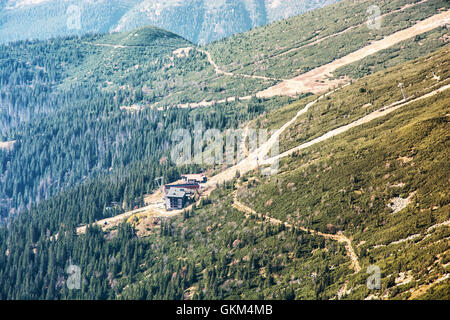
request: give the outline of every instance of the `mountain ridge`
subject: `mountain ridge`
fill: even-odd
[[[340,0],[289,1],[269,0],[222,0],[213,2],[204,0],[188,0],[184,1],[174,0],[159,1],[153,0],[114,0],[93,2],[88,0],[67,0],[63,1],[47,0],[8,0],[0,10],[0,43],[31,38],[36,39],[45,39],[50,37],[70,35],[81,35],[85,33],[99,33],[127,31],[146,25],[154,25],[178,34],[193,42],[202,44],[216,40],[263,25],[333,3]]]

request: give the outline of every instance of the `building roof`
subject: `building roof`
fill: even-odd
[[[201,180],[205,178],[205,175],[203,174],[182,174],[182,177],[184,177],[188,179],[196,179]]]
[[[200,188],[200,185],[196,182],[192,183],[180,183],[166,184],[165,187],[166,189],[179,188],[185,189]]]
[[[187,192],[183,189],[179,188],[170,188],[167,193],[167,197],[170,197],[181,198],[185,197],[186,193]]]

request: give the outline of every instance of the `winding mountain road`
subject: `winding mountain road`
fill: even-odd
[[[410,104],[433,96],[450,89],[450,84],[446,84],[435,90],[417,98],[405,101],[405,100],[398,101],[390,105],[373,112],[347,125],[332,130],[318,138],[302,144],[279,155],[264,159],[284,131],[299,118],[303,114],[316,103],[339,89],[330,92],[309,103],[270,137],[267,142],[249,154],[244,160],[214,176],[210,177],[204,187],[204,192],[201,198],[206,198],[218,185],[233,180],[238,172],[242,175],[252,170],[256,169],[261,165],[271,165],[277,161],[290,155],[295,152],[309,147],[343,133],[353,128],[369,122],[373,120],[387,115],[401,108]],[[147,206],[96,222],[95,224],[100,226],[104,229],[108,229],[117,224],[137,214],[147,213],[154,217],[171,217],[180,214],[184,210],[166,211],[163,206],[162,196],[159,190],[150,196],[155,200]],[[352,256],[351,241],[340,235],[329,235],[316,233],[321,236],[326,236],[338,241],[347,243],[347,250]],[[76,229],[78,234],[86,232],[86,226],[81,226]],[[240,209],[246,211],[247,209],[235,202]],[[355,271],[359,268],[359,264],[353,263]]]
[[[361,269],[358,258],[355,252],[351,243],[351,240],[342,233],[334,234],[328,234],[293,225],[291,224],[269,216],[257,213],[256,211],[237,200],[237,193],[235,191],[233,201],[233,207],[238,210],[246,214],[255,216],[259,218],[263,218],[273,224],[278,225],[283,225],[289,228],[297,229],[305,232],[332,240],[337,241],[341,243],[345,243],[345,248],[348,256],[351,261],[351,267],[357,274]]]
[[[369,114],[364,117],[344,126],[332,130],[320,137],[300,145],[281,154],[266,158],[269,152],[278,141],[283,132],[320,100],[338,90],[330,91],[309,103],[270,137],[268,141],[252,152],[243,160],[235,165],[210,178],[205,185],[206,196],[220,184],[233,180],[238,172],[242,175],[263,165],[271,165],[299,150],[304,149],[321,142],[378,118],[383,117],[400,108],[414,102],[434,95],[449,89],[450,85],[447,84],[436,90],[420,97],[408,101],[402,100],[389,105]],[[286,80],[275,86],[256,94],[261,97],[269,97],[275,95],[290,95],[303,91],[305,78],[312,85],[317,86],[316,82],[311,79],[328,75],[338,67],[361,59],[418,34],[426,32],[436,27],[450,23],[450,10],[419,22],[414,26],[393,34],[347,56],[291,80]],[[134,215],[148,212],[157,217],[169,217],[179,214],[181,210],[169,212],[165,211],[161,199],[152,203],[145,207],[122,214],[118,216],[96,222],[97,225],[104,226],[118,223]],[[233,76],[237,75],[267,80],[282,80],[270,78],[230,73],[222,70],[213,60],[210,54],[204,50],[198,49],[205,54],[217,74]],[[216,103],[217,101],[205,102],[199,103],[199,106]],[[84,233],[86,227],[82,226],[77,229],[78,233]],[[338,241],[347,242],[344,238],[334,238]],[[251,99],[249,95],[238,99]],[[223,100],[231,102],[235,97]],[[113,46],[118,49],[123,46]],[[323,89],[329,90],[329,86]],[[332,235],[338,237],[340,235]]]

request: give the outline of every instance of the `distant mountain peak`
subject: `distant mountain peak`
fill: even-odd
[[[183,40],[188,41],[180,36],[169,31],[162,29],[158,27],[150,26],[144,26],[129,32],[121,33],[113,33],[102,38],[105,40],[109,39],[114,42],[114,44],[125,46],[143,46],[148,45],[154,42],[159,39],[165,39],[170,38]]]
[[[202,44],[221,39],[260,26],[336,2],[341,0],[213,0],[95,0],[11,0],[4,2],[0,1],[0,43],[19,40],[32,39],[44,39],[58,36],[77,35],[92,33],[122,32],[132,30],[147,25],[154,25],[180,35],[193,42]],[[67,23],[70,13],[69,8],[74,6],[79,8],[80,20],[77,28],[70,28]]]

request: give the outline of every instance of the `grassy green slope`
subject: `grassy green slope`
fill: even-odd
[[[398,87],[399,83],[403,83],[406,96],[411,98],[420,96],[436,89],[436,87],[450,82],[450,61],[447,47],[431,55],[414,61],[381,71],[377,73],[359,80],[320,101],[304,115],[298,118],[296,122],[284,132],[280,139],[280,148],[281,152],[318,137],[331,130],[350,123],[374,111],[403,99],[401,91]],[[433,76],[433,72],[441,77],[441,81],[437,82]],[[298,107],[305,103],[297,102]],[[266,118],[271,119],[270,114]]]
[[[296,154],[282,161],[279,174],[267,180],[254,180],[240,199],[258,212],[301,226],[326,232],[342,231],[351,239],[363,269],[358,275],[340,279],[338,283],[343,284],[345,280],[350,280],[348,298],[363,298],[371,294],[386,298],[406,298],[419,287],[429,283],[438,285],[435,281],[448,273],[448,243],[449,229],[442,224],[450,219],[449,194],[449,134],[448,130],[450,94],[447,90],[439,95],[410,104],[386,116]],[[439,65],[444,57],[441,52],[432,56],[384,73],[388,78],[390,74],[401,75],[405,67],[413,73],[420,70],[419,74],[432,72],[431,65]],[[380,266],[382,273],[382,290],[371,292],[365,287],[365,269],[372,264]],[[339,98],[343,105],[351,105],[354,95],[330,94],[330,103]],[[391,203],[404,201],[409,197],[410,202],[401,211],[394,213],[390,207]],[[386,97],[394,96],[398,88],[394,87],[384,93]],[[413,280],[403,284],[400,280],[402,272]],[[320,115],[311,126],[321,127]],[[409,93],[418,96],[421,92],[420,88]],[[431,295],[440,298],[448,298],[448,292],[443,295]],[[358,88],[357,83],[348,89]]]
[[[85,36],[80,39],[48,40],[49,44],[57,45],[63,50],[76,52],[76,57],[64,65],[62,79],[64,89],[80,83],[94,86],[129,97],[126,106],[136,104],[162,107],[204,101],[216,101],[235,96],[248,96],[273,85],[278,81],[216,74],[207,57],[188,41],[170,32],[154,27],[145,27],[129,32],[104,35]],[[409,26],[415,21],[428,17],[447,5],[438,0],[429,0],[388,16],[383,21],[383,29],[369,32],[365,25],[367,2],[358,3],[344,1],[328,7],[264,27],[212,44],[206,48],[220,66],[236,73],[258,74],[289,78],[351,52],[373,40]],[[433,51],[445,44],[446,28],[439,28],[420,37],[403,43],[339,70],[336,75],[348,74],[353,77],[358,77]],[[327,36],[360,25],[341,35],[326,39],[320,43],[281,56],[277,55]],[[404,3],[394,1],[380,3],[383,13],[400,9]],[[193,48],[187,56],[176,57],[174,50],[188,47]],[[333,21],[324,27],[318,21]],[[261,72],[256,72],[252,67],[261,68]]]
[[[61,45],[78,51],[81,58],[66,67],[64,89],[78,82],[92,84],[113,92],[125,90],[130,97],[128,106],[138,103],[145,106],[153,106],[156,102],[158,107],[225,99],[230,97],[251,95],[276,83],[275,81],[216,74],[205,54],[195,49],[195,45],[172,33],[153,27],[144,27],[133,31],[102,36],[84,37],[80,43],[68,40]],[[411,25],[413,21],[420,20],[438,12],[438,8],[446,7],[441,1],[429,0],[384,17],[382,29],[369,32],[365,23],[368,2],[358,3],[344,1],[328,7],[248,32],[213,44],[207,47],[216,62],[225,69],[239,73],[258,74],[289,78],[356,50],[371,41]],[[439,28],[416,39],[410,40],[340,70],[336,74],[357,77],[388,67],[433,51],[445,44],[446,28]],[[320,43],[280,56],[278,54],[361,24],[344,34],[326,39]],[[398,1],[380,3],[383,13],[399,9],[405,4]],[[177,48],[193,47],[186,57],[178,57],[173,53]],[[324,26],[320,25],[317,21],[334,21]],[[261,68],[262,72],[254,72],[253,67]],[[338,52],[329,49],[336,48]],[[238,60],[238,65],[233,65]]]
[[[366,298],[395,299],[419,298],[428,299],[448,299],[448,243],[449,231],[445,223],[450,219],[449,176],[450,168],[448,163],[450,94],[448,90],[435,96],[412,103],[384,117],[362,126],[282,160],[278,175],[267,178],[251,173],[221,187],[192,211],[164,222],[161,233],[151,231],[147,241],[153,244],[153,254],[165,261],[165,270],[155,264],[144,265],[131,285],[125,287],[120,298],[151,297],[162,273],[170,275],[175,266],[185,266],[186,274],[173,274],[168,287],[182,284],[185,298],[216,299],[362,299]],[[361,84],[391,77],[400,77],[405,69],[410,70],[410,77],[427,74],[437,65],[448,71],[445,50],[427,57],[369,76],[350,86],[349,90],[359,90]],[[300,230],[301,226],[330,234],[341,232],[350,239],[362,269],[354,274],[343,244]],[[275,225],[264,219],[238,211],[232,206],[235,192],[239,200],[259,213],[297,226],[296,230]],[[284,113],[298,110],[304,103],[294,103],[268,114],[267,126],[274,126],[285,121]],[[365,285],[369,275],[365,272],[370,265],[378,265],[381,271],[381,290],[371,290]],[[342,105],[352,105],[355,96],[338,92],[330,95],[330,102],[340,98]],[[386,86],[380,96],[396,101],[398,88]],[[390,208],[391,203],[404,201],[409,197],[409,202],[401,211],[395,212]],[[417,97],[425,92],[421,86],[412,86],[409,92]],[[315,123],[318,128],[324,126],[318,115]],[[426,87],[430,84],[425,77],[422,84]]]
[[[148,238],[129,240],[130,245],[139,244],[141,260],[124,254],[124,260],[133,262],[136,268],[125,265],[119,274],[122,291],[117,295],[111,290],[111,297],[128,298],[171,298],[182,288],[186,297],[202,298],[331,299],[347,284],[344,296],[359,299],[374,295],[387,298],[406,298],[429,283],[436,289],[427,291],[423,298],[448,298],[448,280],[435,282],[448,272],[448,229],[441,224],[449,219],[448,120],[450,97],[448,92],[411,104],[386,117],[362,126],[282,161],[280,174],[267,180],[258,176],[241,179],[251,181],[240,193],[240,200],[259,212],[297,225],[329,233],[341,231],[350,238],[363,270],[354,276],[343,245],[305,232],[276,227],[232,208],[234,184],[224,185],[191,213],[164,222],[161,233],[153,232]],[[47,65],[56,65],[62,91],[80,81],[126,97],[126,104],[158,102],[162,105],[248,94],[271,84],[264,81],[217,75],[204,54],[194,50],[188,57],[175,58],[172,50],[193,45],[183,39],[155,28],[143,28],[131,33],[48,41],[49,45],[61,47],[56,58]],[[408,95],[420,96],[436,87],[432,71],[441,76],[441,85],[448,82],[449,70],[448,47],[430,56],[377,73],[362,79],[321,101],[283,136],[282,151],[309,140],[401,98],[397,83],[403,81]],[[260,118],[255,122],[260,126],[277,128],[315,97],[309,96]],[[359,15],[341,7],[342,24],[334,23],[320,35],[325,36],[362,21],[367,2],[346,2],[348,6],[359,6]],[[303,18],[273,25],[286,32],[270,31],[272,38],[284,34],[279,40],[285,49],[299,44],[291,33],[304,27]],[[24,47],[41,46],[43,57],[47,47],[42,43],[20,43],[13,46],[10,52],[32,68],[42,67],[42,56],[30,57]],[[380,266],[382,273],[382,290],[370,292],[365,285],[367,278],[366,269],[371,263]],[[424,41],[438,42],[417,52],[418,41],[409,43],[406,52],[426,53],[442,46],[443,29],[432,31]],[[371,70],[372,59],[360,62],[371,72],[413,58],[402,51],[398,60],[393,51],[382,58],[383,64]],[[386,32],[405,27],[401,19],[422,19],[443,3],[430,0],[431,9],[406,13]],[[240,37],[236,37],[208,47],[224,64],[234,55],[221,50]],[[286,65],[298,66],[292,56],[284,55],[280,64],[270,62],[270,68],[292,75]],[[257,35],[266,28],[254,30],[255,40],[244,45],[252,63],[257,51],[251,45],[264,43]],[[313,58],[307,65],[313,67],[333,57],[334,52],[319,51],[326,56]],[[301,34],[310,38],[318,26],[311,23],[321,11],[315,13]],[[402,202],[410,196],[410,203],[402,210],[393,214],[388,204]],[[192,112],[193,118],[201,112],[209,112],[212,119],[223,114],[216,107]],[[410,282],[397,285],[395,279],[403,275],[413,278]],[[382,8],[398,8],[399,1],[385,1]],[[348,71],[363,77],[355,63]],[[379,33],[355,40],[378,38]],[[246,60],[238,52],[233,58]],[[243,103],[236,106],[250,112]],[[335,46],[331,40],[321,45]],[[231,111],[224,119],[236,116]],[[236,50],[240,47],[232,44],[229,49]],[[272,54],[282,52],[276,48]],[[187,272],[174,274],[181,269]]]
[[[170,39],[178,40],[178,43],[174,43],[172,47],[176,49],[180,45],[191,43],[180,36],[179,36],[171,32],[155,27],[142,27],[135,30],[128,32],[119,33],[115,33],[105,36],[98,42],[111,44],[115,45],[132,46],[144,46],[157,45],[163,42],[165,46],[171,47],[165,42]]]
[[[169,274],[175,265],[185,265],[188,270],[195,267],[195,276],[180,275],[190,284],[185,289],[185,298],[263,299],[336,299],[341,288],[347,287],[342,298],[361,299],[373,295],[380,298],[408,298],[413,290],[439,279],[448,271],[448,229],[442,226],[426,231],[431,227],[449,219],[448,190],[447,162],[448,142],[446,106],[450,99],[448,93],[398,111],[390,120],[369,125],[283,162],[281,174],[266,181],[246,177],[241,181],[251,180],[246,191],[240,191],[240,199],[260,212],[285,221],[330,233],[340,229],[351,239],[362,267],[362,272],[354,275],[342,244],[303,232],[277,227],[252,216],[247,216],[231,207],[234,187],[227,184],[191,213],[170,220],[163,235],[153,234],[147,239],[154,247],[153,254],[165,261],[165,272]],[[149,284],[158,282],[161,270],[157,265],[143,266],[132,285],[125,288],[120,297],[147,297],[153,289]],[[379,265],[382,273],[382,286],[380,290],[368,290],[365,284],[368,276],[365,271],[370,264]],[[404,197],[415,191],[412,203],[402,211],[393,215],[386,206],[393,197]],[[449,283],[444,281],[435,288],[439,291],[430,297],[444,299],[448,297],[440,286]],[[403,165],[399,157],[412,156],[414,161]],[[400,280],[402,272],[413,280],[401,284]],[[412,241],[394,242],[419,233]],[[174,274],[169,285],[176,285],[179,274]],[[406,185],[394,187],[401,182]]]
[[[381,267],[384,288],[376,294],[394,297],[403,292],[408,297],[407,290],[435,280],[448,272],[448,227],[441,226],[428,232],[428,228],[446,221],[450,218],[448,191],[449,187],[448,144],[448,117],[450,98],[448,92],[438,97],[416,103],[398,111],[388,119],[382,119],[292,157],[281,164],[282,172],[276,177],[250,188],[243,200],[258,211],[286,221],[292,220],[299,225],[328,232],[332,230],[341,230],[351,238],[364,271],[371,263]],[[362,273],[352,279],[352,288],[359,288],[349,298],[363,298],[369,293],[363,285],[367,276]],[[400,212],[394,214],[388,205],[398,198],[405,199],[411,196],[411,203]],[[392,280],[398,277],[401,271],[408,273],[414,278],[408,286],[396,287]]]
[[[448,2],[440,0],[430,0],[423,2],[416,0],[402,1],[344,1],[286,20],[279,22],[238,35],[223,41],[214,43],[208,46],[215,59],[228,70],[240,70],[246,73],[268,76],[290,78],[341,57],[385,36],[413,25],[417,21],[431,16],[443,9],[448,9]],[[380,7],[382,14],[388,14],[383,18],[380,30],[369,30],[366,24],[368,15],[367,8],[375,4]],[[325,40],[310,46],[304,46],[320,39]],[[353,28],[339,35],[332,36],[349,28]],[[406,4],[415,4],[400,11]]]

